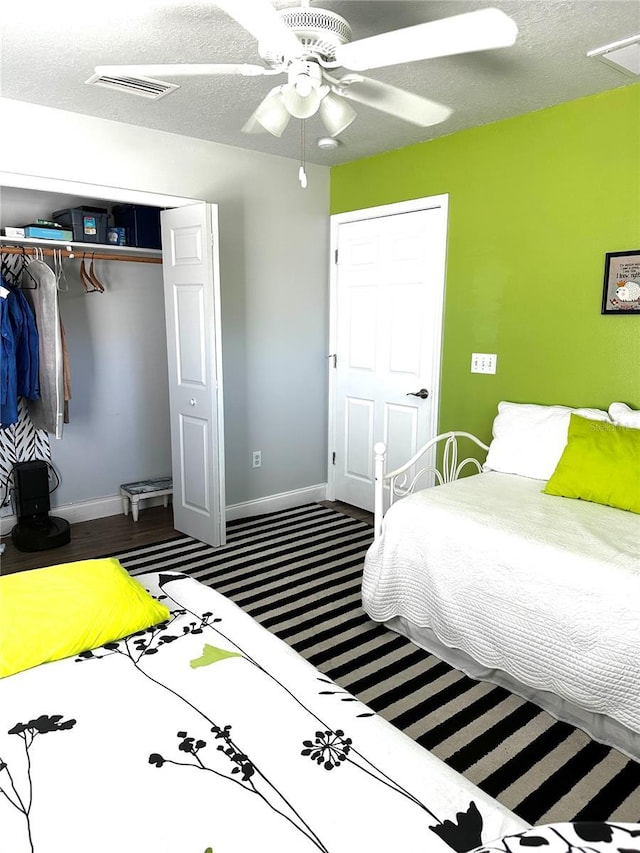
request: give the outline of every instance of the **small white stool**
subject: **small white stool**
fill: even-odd
[[[145,499],[162,496],[164,508],[168,506],[169,495],[173,492],[171,477],[163,477],[124,484],[120,486],[123,514],[128,515],[129,507],[129,502],[131,506],[132,515],[134,523],[138,521],[139,513],[139,501]]]

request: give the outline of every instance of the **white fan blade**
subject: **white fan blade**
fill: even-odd
[[[105,76],[130,77],[160,77],[225,75],[260,76],[275,73],[270,70],[259,65],[245,64],[158,64],[154,65],[116,65],[96,66],[95,70],[98,75]]]
[[[336,49],[336,61],[343,67],[357,71],[432,58],[509,46],[514,44],[518,34],[518,28],[515,22],[503,12],[495,8],[488,8],[380,34],[340,46]]]
[[[295,34],[284,22],[269,0],[218,0],[216,4],[260,42],[269,45],[270,49],[288,58],[293,58],[299,55],[301,50],[301,44]]]
[[[350,74],[333,83],[332,88],[335,93],[355,102],[369,106],[418,126],[425,127],[440,123],[448,118],[452,112],[450,108],[421,96],[393,86],[355,74]]]

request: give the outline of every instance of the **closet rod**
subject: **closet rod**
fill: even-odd
[[[84,249],[80,250],[74,249],[69,250],[65,248],[60,247],[60,249],[43,248],[37,250],[42,252],[45,256],[53,256],[55,252],[62,251],[62,258],[79,259],[84,258],[97,260],[122,261],[138,263],[147,263],[162,264],[162,258],[158,257],[148,257],[124,254],[113,254],[89,251]],[[35,252],[35,247],[25,247],[21,246],[0,246],[0,254],[30,254]]]

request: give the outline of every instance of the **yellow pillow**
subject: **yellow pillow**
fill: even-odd
[[[45,662],[58,660],[121,638],[169,619],[169,610],[152,597],[113,557],[69,563],[7,575],[0,577],[0,677],[11,675]]]
[[[640,513],[640,430],[587,419],[571,414],[567,444],[555,470],[543,491],[547,494],[580,499]]]

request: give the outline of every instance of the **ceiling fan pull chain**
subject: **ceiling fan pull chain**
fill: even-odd
[[[305,168],[305,155],[306,133],[306,121],[301,119],[301,161],[298,174],[298,176],[302,189],[306,188],[308,184]]]

